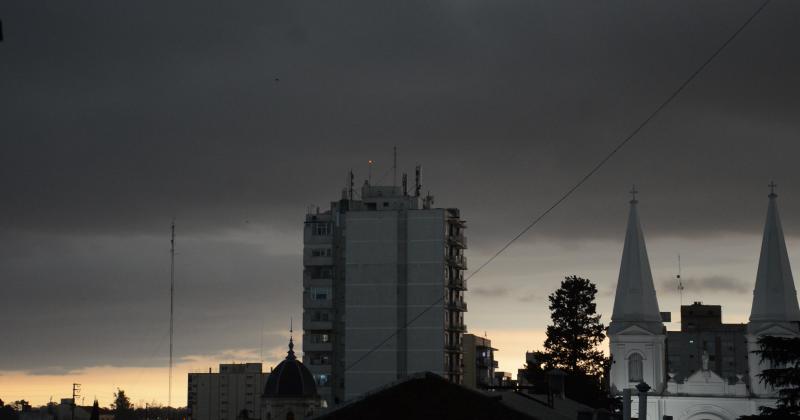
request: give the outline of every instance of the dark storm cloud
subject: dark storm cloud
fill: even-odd
[[[532,302],[539,302],[543,301],[543,297],[536,293],[528,292],[529,293],[524,293],[516,298],[518,301],[527,303]]]
[[[709,276],[705,277],[687,277],[682,279],[682,283],[684,288],[692,293],[713,292],[736,294],[747,294],[752,293],[752,281],[748,283],[740,279],[726,276]],[[676,278],[664,279],[659,282],[659,293],[679,294],[678,285]]]
[[[758,4],[754,2],[705,2],[689,5],[651,1],[631,5],[620,2],[405,2],[381,5],[370,2],[326,3],[280,2],[168,5],[152,2],[120,4],[18,3],[5,5],[6,39],[2,46],[4,93],[1,104],[4,132],[2,163],[4,195],[15,199],[0,212],[5,226],[38,230],[154,231],[160,221],[175,214],[201,230],[233,225],[245,218],[282,225],[296,224],[306,204],[326,205],[343,186],[346,170],[354,166],[362,178],[367,157],[376,158],[381,172],[389,166],[391,145],[399,145],[403,169],[422,162],[424,189],[431,189],[442,205],[460,206],[483,235],[504,237],[542,209],[626,134],[724,40]],[[791,17],[798,4],[777,1],[658,119],[540,229],[555,235],[608,234],[623,216],[626,190],[633,181],[641,185],[644,217],[652,231],[753,231],[762,217],[764,184],[773,176],[782,186],[787,208],[795,208],[800,175],[791,169],[797,129],[799,52],[787,42],[800,34]],[[507,214],[501,225],[491,216],[497,207]]]
[[[478,287],[470,289],[470,294],[489,298],[504,297],[509,294],[509,289],[505,287],[499,286],[493,286],[489,287]]]
[[[366,176],[366,159],[376,159],[378,178],[390,167],[391,146],[398,145],[402,170],[423,164],[423,190],[434,193],[437,205],[460,207],[469,224],[471,252],[490,253],[543,210],[641,121],[739,26],[760,2],[711,0],[699,2],[461,1],[256,2],[5,2],[0,5],[5,40],[0,45],[0,275],[3,279],[2,321],[24,346],[1,345],[0,369],[46,366],[69,369],[91,364],[150,365],[164,333],[166,238],[170,218],[178,217],[181,237],[190,240],[179,259],[179,353],[186,354],[255,346],[262,313],[271,329],[281,329],[300,302],[300,227],[307,204],[325,207],[343,188],[347,169],[354,168],[360,180]],[[800,229],[800,177],[795,168],[800,105],[800,52],[793,43],[800,37],[800,2],[774,1],[669,108],[534,232],[561,239],[619,236],[624,225],[629,184],[639,184],[642,220],[648,235],[704,236],[728,232],[758,232],[765,212],[766,182],[777,179],[786,230],[796,235]],[[265,227],[263,243],[242,238],[214,239],[227,232],[247,231],[250,225]],[[57,355],[48,349],[53,342],[63,343]]]
[[[50,373],[93,365],[114,365],[122,361],[129,366],[165,365],[169,306],[169,258],[167,238],[145,236],[137,237],[44,237],[18,238],[14,251],[4,242],[0,262],[0,278],[4,279],[4,292],[0,297],[4,325],[11,325],[15,339],[0,345],[0,370],[32,369]],[[282,331],[290,316],[298,316],[301,297],[298,267],[301,263],[300,255],[266,255],[264,251],[270,247],[268,230],[227,238],[179,237],[176,262],[175,337],[178,354],[212,354],[228,348],[258,348],[263,321],[270,340],[284,340],[268,331]],[[259,236],[265,238],[261,243],[251,243],[248,239]],[[53,351],[53,343],[58,343],[58,351]]]

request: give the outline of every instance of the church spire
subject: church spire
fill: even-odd
[[[296,360],[296,357],[293,348],[294,348],[293,337],[293,321],[290,317],[290,338],[288,346],[289,351],[288,349],[286,360]]]
[[[644,238],[639,219],[637,208],[636,190],[635,185],[631,192],[630,210],[614,304],[609,333],[615,333],[634,325],[638,326],[655,334],[662,334],[663,326],[659,310]]]
[[[798,305],[797,297],[781,223],[777,207],[775,189],[776,185],[772,182],[769,186],[770,190],[768,208],[764,231],[751,312],[749,330],[753,333],[757,333],[769,324],[779,323],[793,330],[797,330],[796,322],[800,320],[800,309]]]

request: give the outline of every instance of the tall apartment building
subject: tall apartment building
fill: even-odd
[[[187,406],[191,420],[237,420],[245,410],[248,418],[255,419],[261,418],[262,402],[261,398],[269,373],[262,372],[262,363],[244,363],[240,364],[219,364],[219,373],[212,373],[210,369],[208,373],[188,373],[188,387]]]
[[[748,368],[748,354],[746,338],[746,324],[722,324],[721,305],[705,305],[700,302],[695,302],[691,305],[681,306],[681,331],[667,331],[666,345],[667,363],[667,372],[672,373],[675,380],[680,381],[690,377],[692,373],[702,370],[704,355],[708,358],[708,368],[712,370],[725,380],[735,382],[737,375],[746,372]]]
[[[313,374],[321,396],[332,406],[415,372],[428,371],[437,373],[456,383],[462,382],[462,335],[466,330],[462,317],[467,308],[462,295],[467,288],[462,272],[466,269],[464,223],[457,208],[433,208],[433,197],[420,197],[419,175],[418,171],[414,195],[407,194],[404,174],[403,187],[363,185],[358,199],[352,186],[326,211],[310,211],[305,218],[303,293],[304,318],[303,361]],[[371,350],[383,342],[378,351]]]

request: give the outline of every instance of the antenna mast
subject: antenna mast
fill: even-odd
[[[393,148],[393,187],[397,187],[397,148],[395,145]]]
[[[678,289],[680,297],[680,305],[683,306],[683,293],[684,287],[682,283],[681,274],[681,263],[680,254],[678,254],[678,273],[676,277],[677,277],[678,285]]]
[[[174,309],[174,284],[175,236],[175,221],[174,217],[171,226],[171,237],[170,244],[171,242],[170,255],[171,259],[170,274],[170,315],[169,334],[170,338],[169,349],[169,377],[168,388],[169,386],[168,395],[168,410],[171,406],[172,379],[173,375],[173,331]]]
[[[420,196],[421,184],[421,165],[416,165],[415,172],[415,192],[414,196],[418,197]]]
[[[349,200],[353,201],[354,195],[353,197],[354,185],[354,174],[352,168],[349,172],[349,173],[348,196]]]

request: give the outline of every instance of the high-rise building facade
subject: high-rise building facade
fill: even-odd
[[[352,187],[326,211],[312,210],[306,216],[304,233],[303,316],[303,360],[312,373],[320,394],[332,406],[416,372],[429,371],[437,373],[456,383],[462,382],[462,335],[466,330],[462,315],[467,310],[463,295],[466,288],[463,272],[466,268],[464,223],[458,209],[434,208],[432,196],[420,197],[419,180],[412,196],[404,187],[363,185],[358,198]]]

